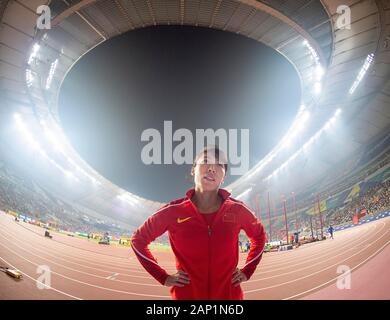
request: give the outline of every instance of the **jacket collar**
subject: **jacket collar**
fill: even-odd
[[[222,198],[225,201],[231,194],[231,193],[224,189],[219,188],[218,193]],[[195,192],[195,191],[194,187],[186,192],[186,195],[188,199],[192,199],[193,196]]]

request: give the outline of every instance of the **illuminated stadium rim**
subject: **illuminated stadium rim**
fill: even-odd
[[[247,180],[251,179],[260,172],[266,165],[270,164],[275,155],[280,149],[282,144],[286,142],[293,131],[300,124],[302,116],[306,116],[309,111],[316,107],[317,100],[320,95],[317,88],[321,89],[321,78],[324,76],[327,65],[320,47],[310,34],[295,22],[285,15],[275,9],[268,6],[263,3],[252,0],[238,0],[235,2],[250,6],[257,10],[268,14],[277,19],[291,30],[298,34],[288,39],[288,42],[297,40],[301,42],[303,55],[308,57],[309,62],[309,67],[302,67],[302,70],[312,68],[314,74],[318,71],[319,77],[318,82],[313,83],[312,78],[310,81],[304,78],[299,68],[287,55],[278,49],[282,46],[274,47],[264,41],[256,40],[271,47],[286,58],[296,70],[300,79],[302,91],[301,106],[290,128],[278,144],[261,160],[247,173],[226,188],[234,192],[236,188],[240,189],[241,185],[248,185]],[[46,124],[50,124],[61,137],[66,146],[68,159],[76,159],[86,171],[93,173],[94,178],[98,181],[103,181],[107,185],[115,186],[118,190],[122,199],[127,195],[139,201],[145,200],[154,201],[142,198],[123,190],[112,183],[94,170],[81,158],[68,141],[58,121],[58,98],[61,86],[67,74],[78,61],[87,53],[105,41],[109,39],[95,28],[77,11],[96,2],[96,0],[84,0],[66,10],[53,19],[52,24],[52,29],[71,15],[76,14],[82,18],[86,23],[98,33],[103,40],[82,53],[65,72],[58,87],[54,89],[49,87],[56,68],[61,64],[56,60],[51,62],[50,72],[46,82],[46,90],[53,92],[55,97],[55,103],[50,107],[43,93],[41,99],[46,107],[45,118],[42,118],[36,114],[40,121],[44,120]],[[39,72],[35,71],[31,65],[27,62],[26,69],[26,85],[34,110],[37,110],[30,88],[32,87],[33,73],[37,74],[41,79]],[[50,34],[50,31],[37,33],[36,40],[31,48],[31,52],[37,54],[37,50],[36,44],[40,42],[46,33]],[[154,17],[154,25],[166,25],[166,23],[156,21]],[[221,28],[213,26],[214,29],[221,30]],[[138,29],[134,27],[127,32]],[[245,194],[251,191],[245,190]],[[31,54],[28,60],[31,61]],[[35,92],[35,98],[38,92]],[[229,30],[223,30],[229,32]]]

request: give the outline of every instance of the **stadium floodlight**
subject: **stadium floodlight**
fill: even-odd
[[[292,138],[290,135],[289,137],[287,137],[284,141],[282,145],[282,148],[287,148],[291,146]]]
[[[48,156],[44,149],[41,148],[40,144],[36,141],[28,128],[25,124],[20,114],[16,113],[13,116],[20,133],[22,133],[24,138],[27,142],[27,145],[34,150],[36,150],[39,154],[50,162],[57,168],[67,176],[72,178],[77,181],[80,181],[74,175],[73,173],[65,169]]]
[[[61,141],[60,136],[57,135],[50,129],[49,128],[44,120],[41,120],[40,123],[47,138],[50,141],[54,148],[54,150],[62,154],[66,159],[74,168],[77,172],[79,172],[85,176],[89,179],[96,185],[100,185],[101,183],[99,182],[93,177],[86,172],[71,159],[66,153],[64,149],[64,145]]]
[[[325,70],[324,69],[321,65],[322,64],[318,64],[315,69],[315,76],[317,80],[321,80],[324,74],[325,74]]]
[[[287,166],[288,162],[289,161],[284,162],[279,168],[279,170],[282,170]]]
[[[303,151],[307,151],[308,147],[321,135],[323,131],[328,130],[333,125],[342,111],[339,107],[335,112],[333,116],[326,122],[324,126],[313,135],[309,140],[278,168],[273,171],[269,176],[264,179],[263,180],[263,181],[267,181],[274,177],[283,169],[293,160]],[[303,123],[307,120],[310,114],[306,111],[302,114],[301,121],[304,120]]]
[[[32,51],[30,55],[28,60],[28,64],[31,65],[31,64],[36,57],[40,48],[40,45],[37,43],[35,43],[32,48]]]
[[[265,162],[261,162],[253,171],[249,173],[247,177],[248,177],[248,179],[252,178],[255,174],[259,172],[267,163],[268,162],[263,161]]]
[[[252,191],[252,187],[251,187],[247,189],[237,196],[236,199],[238,199],[242,198],[248,194]]]
[[[362,81],[374,59],[374,53],[372,53],[367,56],[363,65],[359,72],[358,76],[357,77],[349,90],[349,94],[352,95],[355,91],[356,89],[359,85],[361,81]]]
[[[66,176],[72,179],[77,180],[77,179],[73,172],[72,172],[68,170],[65,170],[63,171]]]
[[[285,148],[290,146],[292,142],[296,135],[300,133],[304,128],[306,123],[310,116],[310,113],[307,111],[303,111],[303,108],[302,111],[299,111],[298,116],[291,129],[288,135],[285,139],[282,144],[282,148]]]
[[[306,151],[312,142],[312,139],[310,139],[302,146],[304,147],[302,147],[304,151]]]
[[[44,126],[44,132],[46,136],[51,143],[54,147],[55,151],[63,153],[63,147],[59,140],[51,130],[45,125]]]
[[[21,115],[18,113],[14,113],[13,116],[14,120],[17,122],[21,122]]]
[[[53,79],[54,74],[56,70],[58,63],[58,59],[56,59],[51,65],[50,69],[49,74],[46,81],[46,90],[49,90]]]
[[[314,88],[314,92],[317,96],[318,95],[320,94],[322,90],[322,86],[321,82],[315,82],[314,85],[313,90]]]
[[[32,73],[31,69],[26,69],[25,76],[27,87],[31,87],[33,83],[34,77]]]
[[[331,126],[333,124],[336,122],[337,118],[340,114],[341,113],[341,109],[339,109],[341,108],[337,109],[332,117],[332,118],[329,119],[323,128],[324,130],[328,130]]]
[[[311,56],[314,60],[316,64],[319,64],[319,60],[320,60],[319,56],[315,49],[310,45],[309,41],[305,39],[303,42],[303,45],[307,47],[311,55]]]
[[[33,148],[34,149],[40,149],[40,148],[39,144],[35,140],[31,134],[29,130],[26,126],[20,114],[16,113],[15,115],[14,113],[14,117],[18,130],[19,128],[20,133],[23,134],[24,139],[28,141],[29,142],[29,146]]]
[[[42,149],[39,149],[40,154],[45,158],[48,158],[48,156],[46,152]]]
[[[310,113],[308,111],[304,111],[298,119],[297,123],[295,127],[295,129],[298,133],[299,132],[303,130],[306,123],[310,116]]]
[[[133,205],[137,203],[138,202],[131,194],[127,193],[123,193],[123,194],[117,196],[118,199],[125,202],[129,203]]]

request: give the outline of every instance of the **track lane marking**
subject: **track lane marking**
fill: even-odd
[[[303,295],[309,292],[313,291],[326,285],[338,279],[339,276],[338,276],[320,285],[313,288],[300,293],[283,299],[284,300],[289,300],[298,296]],[[353,267],[350,271],[352,277],[352,272],[361,265],[373,258],[385,248],[390,242],[390,240],[386,243],[375,252],[368,257],[357,265]]]
[[[6,263],[8,265],[17,270],[25,276],[38,284],[42,285],[54,291],[64,295],[72,298],[76,300],[82,300],[81,298],[71,295],[55,288],[51,286],[49,286],[41,282],[30,276],[25,272],[18,268],[13,265],[5,259],[2,257],[0,257],[0,259]]]
[[[363,248],[354,254],[336,263],[318,271],[314,272],[302,277],[296,278],[292,280],[277,284],[272,286],[244,291],[244,294],[256,292],[274,288],[277,287],[287,284],[295,282],[299,280],[304,279],[319,273],[323,272],[323,271],[340,264],[342,262],[349,259],[354,256],[367,249],[368,248]],[[375,243],[380,239],[387,235],[387,230],[383,235],[373,242],[372,243],[371,245]],[[385,225],[385,223],[383,223],[383,228]]]
[[[97,268],[76,262],[71,261],[65,258],[67,257],[71,257],[71,259],[77,261],[81,260],[86,262],[92,265],[101,265],[98,263],[94,263],[89,260],[85,259],[79,259],[71,255],[66,254],[62,253],[62,257],[53,255],[45,251],[38,249],[33,245],[31,245],[28,241],[26,242],[17,238],[17,237],[9,233],[0,227],[1,232],[6,234],[10,237],[21,243],[30,245],[30,247],[33,247],[35,251],[43,252],[49,256],[80,266],[91,269],[109,273],[113,273],[115,271],[105,269]],[[141,270],[132,270],[133,268],[131,266],[127,268],[117,268],[132,272],[137,273],[145,274],[145,271]],[[144,278],[149,278],[151,277],[140,276],[124,273],[122,271],[121,275],[129,277]],[[168,271],[176,271],[176,269],[172,268],[164,268]],[[49,248],[50,252],[55,251],[55,248]],[[49,247],[45,246],[40,246],[46,250]],[[139,263],[135,264],[134,263],[134,267],[139,267]]]
[[[258,281],[270,279],[281,276],[295,273],[312,267],[322,263],[333,259],[333,258],[341,255],[348,251],[355,249],[356,245],[354,244],[359,243],[360,243],[360,239],[356,239],[355,241],[348,243],[347,243],[343,246],[339,248],[338,248],[341,253],[337,254],[338,255],[333,255],[329,258],[326,257],[330,255],[326,255],[320,258],[327,258],[322,260],[314,264],[309,265],[309,266],[293,270],[293,271],[282,273],[272,276],[260,278],[253,279],[253,281],[251,277],[251,280],[247,281],[247,283],[256,282]],[[293,266],[305,264],[310,261],[316,260],[317,262],[318,258],[314,258],[316,259],[308,259],[301,261],[300,262],[296,264],[291,264],[287,266],[289,267],[283,268],[278,268],[274,270],[282,270],[287,268],[289,269]],[[268,273],[269,271],[265,272],[259,272],[255,274],[258,275],[264,273]],[[375,235],[381,231],[379,230],[378,232],[373,235]]]
[[[55,274],[61,277],[77,283],[84,284],[84,285],[104,290],[113,292],[126,294],[128,295],[143,296],[147,297],[166,298],[172,298],[169,296],[157,295],[147,294],[137,293],[125,291],[118,290],[100,286],[81,281],[64,275],[60,273],[54,272],[56,271],[51,271],[52,274]],[[13,253],[24,260],[35,266],[39,266],[39,265],[28,259],[22,256],[13,250],[4,245],[0,243],[0,246],[4,247],[9,251]]]
[[[13,245],[28,253],[29,254],[34,256],[40,259],[46,260],[52,264],[56,265],[68,270],[87,275],[93,277],[101,279],[107,279],[108,277],[101,276],[94,274],[86,272],[81,271],[70,267],[65,266],[62,264],[55,262],[54,261],[39,255],[35,254],[28,250],[27,250],[20,246],[16,244],[11,242],[12,244]],[[120,280],[116,280],[114,281],[122,283],[133,284],[143,286],[152,286],[159,287],[162,285],[160,284],[149,284],[133,282],[129,281]],[[6,247],[4,244],[0,243],[0,245],[5,247],[10,250],[9,247]],[[0,235],[0,236],[8,241],[10,241],[2,235]],[[144,278],[151,279],[151,276],[147,277]],[[118,272],[117,275],[119,274]]]

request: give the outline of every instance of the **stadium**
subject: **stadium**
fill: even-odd
[[[262,223],[267,239],[261,261],[251,278],[241,284],[246,300],[338,299],[390,299],[390,277],[388,271],[390,255],[390,3],[386,0],[301,0],[297,1],[267,0],[2,0],[0,7],[0,271],[0,300],[87,300],[92,299],[171,300],[168,288],[158,283],[141,265],[131,247],[132,234],[154,213],[167,203],[123,189],[93,168],[74,148],[63,128],[59,110],[59,95],[66,78],[83,58],[113,38],[145,28],[164,26],[184,26],[219,30],[259,42],[279,53],[296,70],[300,83],[300,103],[288,129],[274,146],[245,173],[225,187],[234,198],[244,202]],[[160,265],[169,273],[176,272],[175,258],[166,233],[148,246]],[[239,232],[239,267],[244,265],[251,245],[245,232]]]

